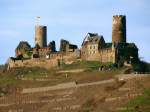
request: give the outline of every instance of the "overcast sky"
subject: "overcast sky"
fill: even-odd
[[[150,62],[150,4],[150,0],[0,0],[0,59],[0,64],[5,63],[9,57],[15,55],[14,51],[16,47],[20,41],[28,41],[32,47],[34,44],[34,30],[36,22],[36,17],[39,16],[41,17],[40,24],[43,25],[47,25],[48,29],[48,42],[54,40],[56,41],[57,45],[57,50],[59,47],[59,43],[61,38],[67,39],[72,43],[76,44],[80,47],[84,37],[88,32],[94,32],[104,36],[106,42],[111,42],[112,26],[112,15],[126,15],[127,21],[127,42],[134,42],[138,46],[139,50],[139,54],[143,61],[144,60]]]

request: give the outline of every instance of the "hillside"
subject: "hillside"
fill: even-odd
[[[137,74],[123,74],[126,68],[117,69],[110,63],[103,65],[101,63],[93,62],[81,62],[77,63],[74,63],[70,65],[64,65],[59,68],[49,70],[42,68],[18,68],[7,71],[1,70],[0,73],[0,112],[14,112],[18,111],[19,112],[134,112],[141,111],[148,112],[150,109],[149,103],[150,99],[149,95],[150,87],[150,76],[145,74],[135,75]],[[104,65],[103,69],[99,68]]]

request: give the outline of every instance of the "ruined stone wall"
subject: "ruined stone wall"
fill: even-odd
[[[114,17],[113,15],[113,19],[112,34],[112,43],[117,43],[126,42],[126,17],[122,15],[115,15]]]
[[[8,69],[20,67],[43,67],[49,69],[54,67],[58,67],[59,66],[59,62],[63,63],[70,64],[75,61],[79,58],[78,54],[76,54],[76,52],[64,53],[59,52],[57,53],[53,53],[51,54],[49,59],[40,58],[36,58],[35,60],[35,58],[26,60],[17,60],[9,59],[8,64]]]
[[[45,26],[36,26],[35,29],[35,45],[37,45],[42,48],[43,47],[47,47],[47,27]]]
[[[34,59],[22,60],[24,61],[20,60],[16,60],[16,61],[9,59],[8,64],[8,69],[20,67],[43,67],[48,69],[53,67],[57,67],[58,65],[58,64],[57,60],[53,59],[53,60],[51,59],[52,60],[48,60],[44,59],[46,60]]]
[[[77,52],[79,51],[75,52],[77,51],[73,52],[70,52],[63,56],[64,62],[67,64],[71,64],[71,63],[76,61],[77,59],[81,58],[79,53]]]
[[[69,41],[62,39],[61,38],[60,45],[60,51],[62,52],[66,52],[67,49],[65,48],[69,45]]]
[[[73,52],[64,53],[60,52],[56,53],[51,53],[50,58],[50,59],[54,59],[59,60],[64,62],[62,63],[67,63],[65,64],[71,63],[75,61],[79,58],[80,58],[80,53],[77,51]]]
[[[51,50],[52,52],[56,52],[56,46],[55,41],[51,41],[48,45],[48,46]]]

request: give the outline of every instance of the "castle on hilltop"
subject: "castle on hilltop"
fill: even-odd
[[[63,39],[61,39],[60,44],[60,50],[56,52],[56,46],[55,41],[52,41],[47,44],[47,26],[43,26],[37,25],[35,28],[35,46],[31,47],[29,43],[25,41],[21,41],[15,50],[16,56],[15,58],[11,57],[8,62],[9,68],[28,66],[26,67],[35,66],[45,67],[49,68],[58,66],[62,64],[62,63],[69,64],[73,62],[78,60],[97,61],[104,63],[110,62],[111,63],[131,63],[131,61],[138,60],[138,50],[137,46],[133,43],[129,43],[127,42],[126,33],[126,16],[122,15],[115,15],[114,17],[113,15],[112,30],[112,42],[109,43],[105,42],[104,38],[103,36],[96,33],[88,33],[83,40],[80,50],[77,45],[72,44],[68,41]]]

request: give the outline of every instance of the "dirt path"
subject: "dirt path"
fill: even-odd
[[[90,83],[78,84],[75,82],[64,83],[53,86],[42,87],[36,88],[27,88],[23,89],[22,93],[32,93],[41,92],[54,90],[67,89],[72,88],[76,88],[80,87],[89,86],[103,84],[111,83],[115,81],[115,80],[113,77],[112,79],[100,81]],[[134,74],[131,74],[127,75],[119,75],[115,77],[118,78],[120,80],[126,80],[138,77],[141,77],[150,76],[147,74],[148,75],[144,74],[139,74],[141,75]]]
[[[57,90],[64,89],[75,88],[87,86],[90,86],[102,84],[110,83],[115,81],[115,79],[110,79],[108,80],[100,81],[89,83],[80,84],[76,84],[76,82],[72,82],[59,84],[54,86],[41,87],[37,88],[31,88],[23,89],[22,93],[24,94],[25,93],[32,93],[41,92],[48,91]]]
[[[71,70],[65,70],[59,71],[56,73],[75,73],[84,72],[86,70],[84,69],[75,69]]]

